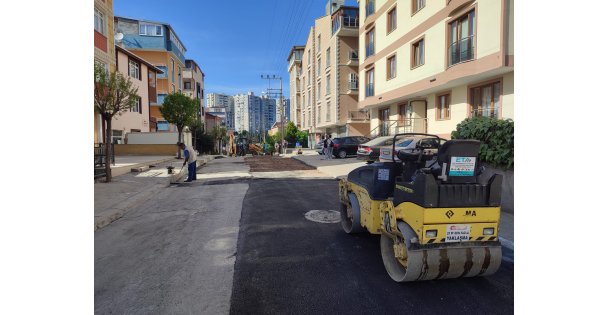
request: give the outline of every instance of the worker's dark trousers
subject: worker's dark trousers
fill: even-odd
[[[188,176],[187,181],[197,180],[196,179],[196,162],[194,162],[188,164]]]

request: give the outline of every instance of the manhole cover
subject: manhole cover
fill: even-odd
[[[338,223],[341,221],[340,214],[338,211],[332,210],[312,210],[306,213],[305,214],[305,218],[311,221],[317,222],[320,223]]]

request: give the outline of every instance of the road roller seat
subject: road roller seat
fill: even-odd
[[[477,179],[479,164],[479,157],[480,143],[478,140],[460,139],[455,140],[450,140],[444,143],[439,149],[437,155],[437,167],[433,168],[433,173],[440,181],[447,183],[477,183]]]

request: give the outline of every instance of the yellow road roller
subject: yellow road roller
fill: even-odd
[[[434,135],[421,133],[402,133],[393,137],[392,162],[378,162],[355,169],[339,182],[339,193],[342,227],[345,232],[351,234],[367,231],[372,234],[380,234],[380,246],[382,258],[386,271],[394,281],[403,282],[491,275],[499,269],[502,257],[501,245],[498,236],[502,179],[501,175],[484,176],[479,160],[480,142],[475,140],[450,140],[441,144],[441,139]],[[395,151],[395,143],[404,138],[413,137],[417,142],[415,148]]]

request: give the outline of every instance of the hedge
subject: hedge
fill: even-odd
[[[452,139],[475,139],[481,141],[480,156],[481,161],[485,162],[499,168],[510,169],[514,168],[514,122],[510,119],[501,119],[486,117],[476,117],[472,118],[467,118],[457,125],[456,130],[452,132]]]

